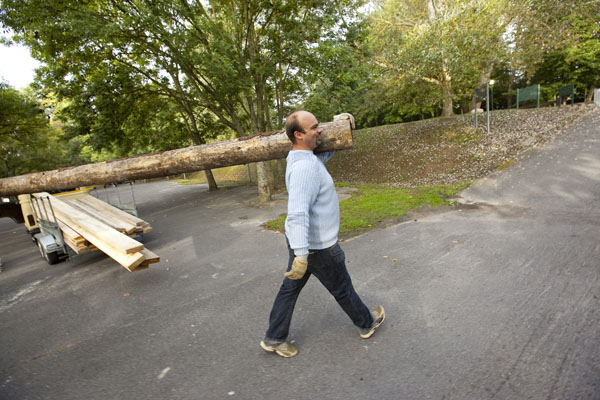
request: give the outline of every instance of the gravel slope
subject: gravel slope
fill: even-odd
[[[335,181],[358,184],[369,183],[387,184],[398,187],[411,187],[425,185],[437,185],[471,181],[486,175],[496,169],[504,167],[529,149],[552,140],[587,113],[600,113],[598,106],[581,104],[573,106],[515,110],[499,110],[491,113],[491,130],[488,136],[485,126],[486,115],[480,115],[479,127],[475,130],[473,115],[449,117],[358,130],[354,132],[355,148],[338,153],[327,165]]]

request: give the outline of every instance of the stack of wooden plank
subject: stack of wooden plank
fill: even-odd
[[[82,236],[67,225],[60,221],[58,221],[64,241],[75,253],[80,254],[89,251],[93,250],[97,250],[97,248],[89,242]]]
[[[70,200],[64,199],[70,204],[93,216],[96,215],[101,215],[104,222],[118,231],[134,237],[140,234],[150,233],[152,230],[149,223],[90,195],[80,197]]]
[[[66,196],[62,198],[44,192],[33,194],[36,198],[47,197],[51,204],[60,227],[66,244],[78,253],[99,249],[131,272],[147,268],[149,264],[159,262],[159,256],[144,248],[144,245],[133,238],[141,233],[147,233],[151,231],[150,225],[145,221],[108,204],[90,195],[84,195],[73,197]]]

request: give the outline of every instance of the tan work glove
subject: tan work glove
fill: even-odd
[[[354,117],[349,113],[341,113],[343,114],[335,115],[334,114],[333,121],[348,120],[350,121],[351,127],[353,129],[355,129],[355,124]]]
[[[308,263],[307,260],[309,255],[303,255],[295,256],[292,266],[291,270],[285,273],[286,277],[293,280],[297,280],[302,278],[306,272]]]

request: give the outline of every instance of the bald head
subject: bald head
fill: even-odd
[[[314,150],[321,142],[321,134],[324,130],[320,127],[316,118],[312,113],[305,111],[295,111],[286,118],[286,134],[293,144],[293,150]]]
[[[296,144],[295,131],[305,133],[306,125],[306,121],[312,119],[309,117],[314,117],[312,113],[303,110],[299,110],[291,113],[286,119],[285,130],[286,128],[286,134],[291,141]]]

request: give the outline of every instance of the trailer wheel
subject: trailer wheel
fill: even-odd
[[[58,263],[59,259],[57,252],[49,253],[47,253],[43,245],[39,240],[37,243],[41,256],[46,260],[49,265],[52,265]]]
[[[59,261],[58,253],[56,252],[52,252],[54,253],[46,253],[46,260],[50,266],[51,265],[58,263]]]
[[[45,252],[43,246],[40,241],[36,241],[40,254],[42,258],[46,259]]]

